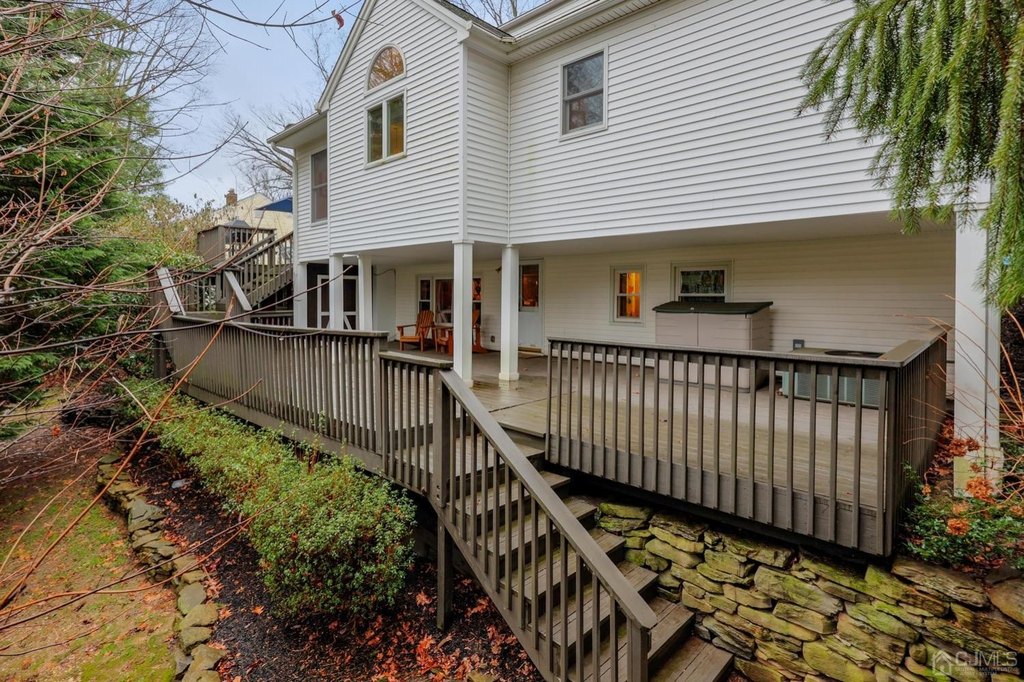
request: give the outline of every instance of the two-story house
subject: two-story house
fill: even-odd
[[[516,382],[521,349],[545,353],[552,337],[651,345],[675,338],[676,319],[653,308],[676,300],[707,311],[719,303],[769,302],[764,330],[748,347],[770,351],[886,353],[941,323],[955,329],[948,350],[950,374],[956,374],[956,418],[963,431],[995,441],[998,317],[973,284],[987,245],[966,208],[952,224],[927,225],[919,234],[905,235],[889,217],[890,196],[868,172],[877,145],[851,132],[826,142],[819,113],[797,113],[804,91],[799,72],[807,57],[850,8],[821,0],[742,1],[708,0],[553,0],[497,28],[441,0],[365,0],[314,115],[274,136],[273,143],[295,150],[296,292],[296,325],[391,330],[425,310],[452,327],[454,368],[472,382],[475,319],[481,345],[500,354],[500,379]],[[732,340],[701,336],[695,344],[716,347]]]

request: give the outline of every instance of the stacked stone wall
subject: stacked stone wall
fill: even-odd
[[[625,537],[627,559],[658,573],[657,589],[665,598],[682,603],[697,614],[696,633],[736,656],[736,670],[755,682],[839,680],[843,682],[913,682],[954,680],[958,682],[1021,682],[1018,661],[1024,662],[1024,579],[1006,573],[982,582],[955,571],[899,557],[891,564],[848,564],[789,546],[715,528],[695,519],[625,504],[601,503],[598,526]]]

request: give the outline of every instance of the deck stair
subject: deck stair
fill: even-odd
[[[426,415],[417,415],[424,423],[418,428],[401,407],[384,421],[395,428],[389,458],[385,455],[385,472],[399,483],[407,471],[429,471],[429,498],[439,517],[439,624],[444,628],[450,616],[452,551],[458,550],[546,680],[573,682],[636,681],[715,682],[729,674],[732,656],[693,636],[694,613],[658,594],[657,574],[625,559],[625,539],[596,526],[597,501],[576,492],[570,477],[545,469],[543,441],[527,434],[505,432],[460,379],[448,369],[432,374],[435,396],[429,437],[401,435],[425,430]]]
[[[263,307],[265,303],[292,285],[293,279],[292,247],[293,242],[292,233],[275,240],[269,240],[258,245],[237,257],[229,265],[237,274],[238,282],[245,294],[250,305],[255,309]]]
[[[386,334],[371,332],[319,332],[314,334],[236,324],[214,328],[177,312],[166,324],[172,363],[181,368],[195,361],[186,390],[198,400],[226,405],[238,416],[264,426],[292,424],[298,438],[318,438],[336,445],[409,492],[423,496],[436,512],[438,524],[438,622],[443,629],[450,621],[454,585],[453,556],[457,550],[542,675],[548,682],[717,682],[729,672],[732,657],[693,636],[694,613],[660,594],[657,574],[626,560],[625,540],[597,526],[597,501],[579,493],[569,475],[545,468],[549,457],[541,438],[505,431],[446,361],[385,351]],[[267,374],[262,368],[276,364],[291,370]],[[252,388],[239,394],[235,384]],[[317,422],[317,432],[304,425]]]

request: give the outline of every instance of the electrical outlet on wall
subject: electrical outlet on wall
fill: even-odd
[[[792,346],[793,350],[805,348],[805,339],[793,339]]]

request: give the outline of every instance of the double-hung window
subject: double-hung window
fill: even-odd
[[[562,133],[566,134],[590,128],[601,127],[605,121],[605,52],[602,51],[569,63],[563,66],[562,89]]]
[[[367,111],[367,160],[371,163],[402,155],[405,149],[405,105],[404,94],[400,94],[373,106]]]
[[[326,220],[328,211],[328,182],[327,159],[327,150],[322,150],[311,155],[310,160],[311,171],[310,180],[310,218],[313,223]]]
[[[638,268],[623,268],[613,270],[614,303],[613,317],[616,322],[642,322],[642,271]]]

